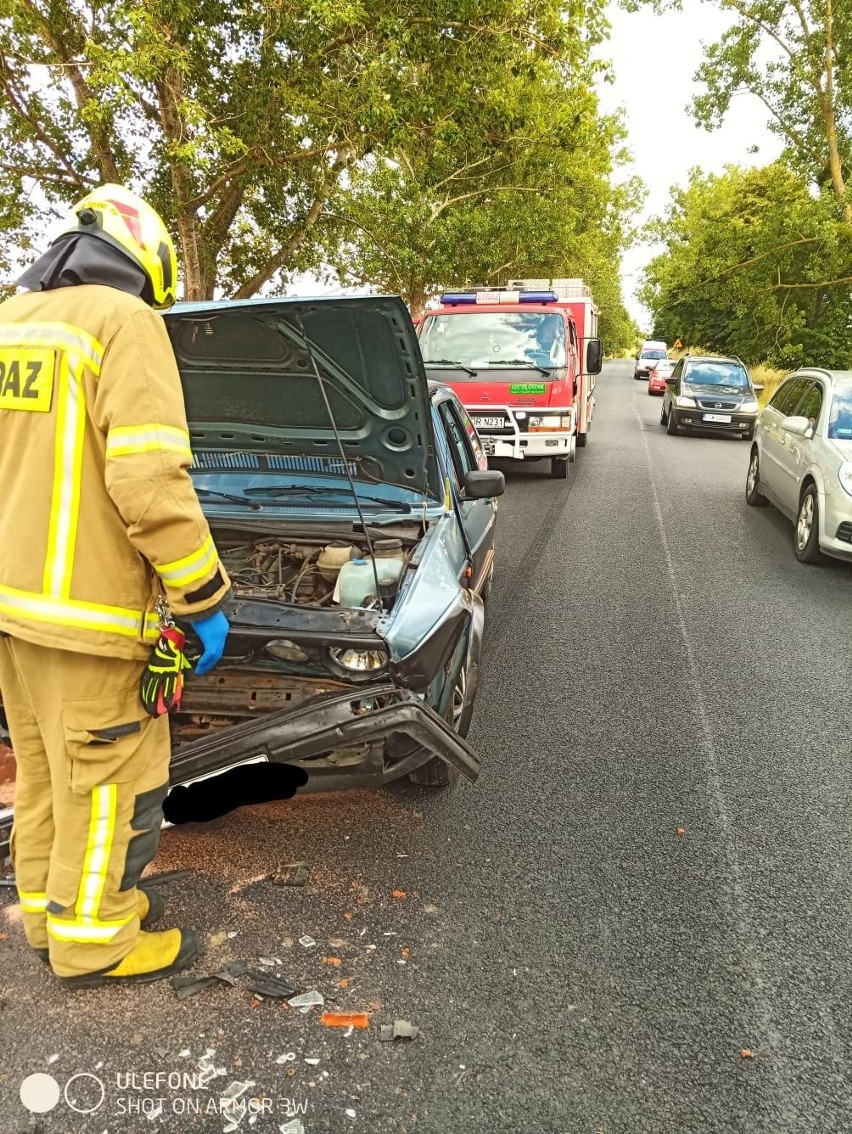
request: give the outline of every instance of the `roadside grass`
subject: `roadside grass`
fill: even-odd
[[[790,371],[776,369],[762,363],[749,368],[753,384],[763,385],[764,389],[758,393],[758,403],[761,409],[765,406],[781,382],[786,378]]]

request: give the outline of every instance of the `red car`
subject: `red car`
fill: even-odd
[[[675,361],[670,359],[662,359],[657,361],[651,371],[650,369],[647,390],[649,395],[663,395],[666,390],[666,384],[674,369],[675,365]]]

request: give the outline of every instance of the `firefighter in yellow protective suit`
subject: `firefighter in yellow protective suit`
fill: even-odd
[[[83,197],[46,253],[17,282],[29,290],[0,304],[0,473],[4,497],[0,517],[0,686],[17,763],[13,860],[27,939],[64,981],[87,986],[159,979],[189,964],[198,952],[194,934],[186,929],[144,930],[162,910],[160,901],[137,885],[157,849],[171,748],[165,706],[144,708],[139,689],[166,613],[191,623],[204,649],[195,671],[208,672],[222,655],[229,626],[221,607],[231,589],[187,471],[192,457],[177,364],[159,310],[174,303],[177,265],[172,239],[156,211],[122,186],[107,185]]]

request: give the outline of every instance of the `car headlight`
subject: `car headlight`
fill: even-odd
[[[309,657],[308,652],[290,640],[284,639],[273,639],[266,644],[266,650],[275,659],[288,662],[299,663],[307,661]]]
[[[347,648],[330,648],[329,653],[330,657],[343,669],[353,673],[365,673],[379,671],[387,665],[389,655],[383,650],[368,650],[364,651]]]
[[[840,466],[838,472],[838,478],[843,489],[852,497],[852,462],[844,461]]]
[[[676,396],[675,403],[677,407],[684,408],[696,408],[696,402],[693,397],[682,395]]]
[[[745,412],[756,412],[758,408],[758,404],[756,399],[747,399],[740,404],[740,411]]]
[[[530,416],[527,427],[531,430],[548,430],[569,429],[571,426],[571,415],[544,415],[540,416]]]

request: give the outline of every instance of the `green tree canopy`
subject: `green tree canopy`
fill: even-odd
[[[665,251],[650,262],[641,298],[654,314],[655,333],[670,342],[676,338],[727,354],[737,354],[749,363],[765,360],[781,366],[816,364],[842,368],[852,367],[852,297],[849,265],[852,261],[852,231],[836,220],[836,202],[830,192],[818,196],[803,176],[780,161],[764,168],[745,170],[730,166],[721,176],[692,171],[688,188],[675,191],[667,216],[652,227],[653,234],[666,245]]]
[[[511,248],[525,250],[531,231],[518,201],[544,197],[553,184],[547,161],[548,149],[571,168],[573,194],[562,194],[552,224],[558,240],[586,225],[590,239],[581,246],[603,275],[607,253],[617,260],[621,233],[606,182],[616,127],[599,121],[591,92],[590,48],[604,35],[603,0],[417,0],[403,6],[394,0],[227,0],[0,0],[0,121],[5,145],[0,160],[0,215],[7,238],[0,269],[11,270],[10,249],[30,250],[44,240],[44,201],[60,210],[92,185],[108,180],[128,183],[147,195],[178,234],[187,297],[210,297],[217,287],[237,297],[282,284],[288,272],[315,268],[344,241],[340,263],[350,276],[372,272],[369,254],[356,269],[359,243],[367,242],[372,195],[384,201],[386,211],[405,205],[408,218],[394,238],[403,260],[393,287],[413,295],[433,280],[457,275],[461,263],[477,254],[476,273],[500,266],[481,257],[486,242],[493,243],[513,275],[522,264],[510,262]],[[433,249],[424,249],[421,229],[439,233]]]
[[[620,252],[627,235],[627,219],[636,208],[637,186],[611,187],[612,170],[621,159],[622,130],[618,121],[601,115],[589,79],[591,37],[586,37],[585,52],[578,56],[576,73],[559,60],[544,59],[507,77],[494,89],[476,81],[467,98],[456,99],[431,129],[398,144],[391,159],[379,154],[351,170],[351,190],[342,206],[328,256],[343,283],[370,283],[402,294],[418,313],[430,296],[443,289],[477,283],[500,284],[517,277],[582,276],[602,298],[604,333],[621,343],[630,340],[629,320],[622,304],[619,279]]]

